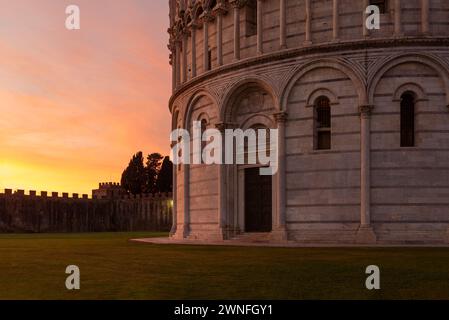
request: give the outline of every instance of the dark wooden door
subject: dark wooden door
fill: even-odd
[[[250,168],[245,170],[245,232],[268,232],[272,231],[272,176],[266,176],[260,175],[260,171],[259,168]]]

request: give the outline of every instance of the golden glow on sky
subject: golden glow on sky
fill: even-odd
[[[132,154],[140,150],[145,153],[156,152],[169,153],[170,114],[167,108],[171,85],[167,46],[168,0],[81,0],[73,1],[57,0],[0,0],[0,189],[6,188],[45,191],[88,193],[101,182],[119,181],[121,173]],[[65,7],[76,3],[81,9],[81,31],[70,31],[65,28]]]

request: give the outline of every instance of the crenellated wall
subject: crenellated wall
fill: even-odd
[[[103,232],[152,231],[169,231],[172,223],[172,213],[173,203],[171,194],[158,195],[128,196],[105,199],[89,199],[86,194],[81,198],[75,193],[70,199],[66,192],[60,197],[58,193],[53,193],[50,197],[44,191],[37,195],[36,191],[31,191],[27,194],[21,190],[14,193],[8,189],[4,193],[0,193],[0,232],[7,233],[36,233]]]

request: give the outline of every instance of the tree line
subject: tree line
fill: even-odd
[[[121,181],[121,186],[130,193],[135,195],[147,193],[161,193],[172,192],[173,164],[168,156],[163,157],[161,154],[157,153],[148,154],[145,160],[142,152],[139,152],[133,155],[127,167],[122,174]]]

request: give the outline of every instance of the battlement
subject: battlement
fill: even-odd
[[[99,189],[102,189],[115,188],[113,187],[117,188],[121,188],[121,187],[120,183],[110,182],[105,182],[103,183],[99,183]]]
[[[0,197],[24,197],[39,198],[37,197],[44,198],[50,198],[73,199],[84,199],[82,200],[91,199],[88,194],[83,194],[81,195],[77,193],[73,193],[71,194],[63,192],[64,193],[54,192],[40,191],[39,194],[36,190],[31,190],[27,192],[25,190],[17,189],[19,190],[8,189],[4,189],[3,193],[0,192]]]
[[[38,192],[33,190],[28,191],[22,190],[4,189],[3,193],[0,191],[0,197],[11,197],[18,198],[16,197],[31,198],[56,199],[86,200],[99,200],[110,199],[108,198],[102,197],[94,195],[90,198],[88,194],[83,194],[73,193],[71,194],[63,192],[64,193],[42,191]],[[172,193],[160,193],[156,194],[145,194],[139,195],[121,194],[113,197],[117,200],[140,199],[158,199],[163,200],[172,198]]]
[[[31,233],[38,232],[85,232],[148,231],[169,231],[172,225],[173,203],[170,194],[163,194],[115,197],[111,198],[89,198],[87,194],[83,195],[53,192],[51,194],[45,191],[40,192],[6,189],[0,195],[0,233],[11,232]]]

